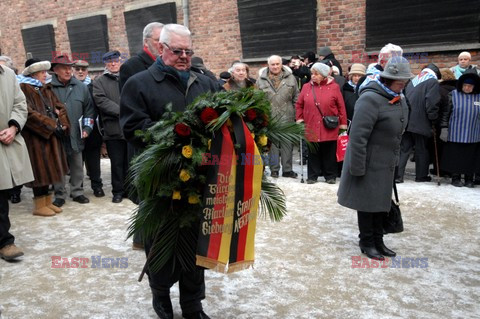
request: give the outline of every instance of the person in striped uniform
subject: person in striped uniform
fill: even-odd
[[[459,187],[464,186],[474,188],[473,174],[480,172],[480,78],[475,70],[466,72],[458,79],[456,87],[450,94],[448,107],[442,112],[441,123],[441,130],[440,139],[446,142],[442,156],[440,168],[452,174],[452,185]],[[461,174],[464,174],[465,181],[462,185],[461,178]]]

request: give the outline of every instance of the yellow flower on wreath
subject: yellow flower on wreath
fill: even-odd
[[[190,174],[189,174],[188,170],[184,169],[183,168],[180,172],[179,177],[181,181],[186,182],[191,178]]]
[[[179,200],[181,199],[181,195],[180,191],[176,190],[174,190],[172,195],[172,199],[175,200]]]
[[[199,197],[197,196],[199,195],[189,195],[188,199],[188,203],[191,204],[198,204],[200,201]]]
[[[187,145],[183,146],[182,150],[182,154],[184,157],[189,159],[192,158],[193,154],[193,149],[190,145]]]
[[[257,140],[258,145],[263,146],[267,145],[268,141],[268,137],[265,135],[260,135],[258,138],[258,142]]]

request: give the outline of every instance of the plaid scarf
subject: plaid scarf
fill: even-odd
[[[38,87],[42,87],[43,86],[41,82],[38,80],[31,77],[22,75],[21,74],[16,76],[19,83],[19,84],[23,83]]]

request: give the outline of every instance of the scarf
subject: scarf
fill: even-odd
[[[84,84],[88,86],[92,81],[90,77],[87,75],[83,82]]]
[[[437,80],[437,77],[434,71],[428,68],[424,68],[420,74],[419,74],[411,81],[413,86],[415,87],[425,81],[430,79],[434,79]]]
[[[188,81],[190,77],[190,71],[183,71],[177,70],[174,68],[170,66],[166,66],[161,58],[162,57],[158,57],[155,63],[155,64],[159,69],[161,71],[171,75],[178,79],[179,81],[183,86],[185,90],[187,89],[188,85]]]
[[[107,74],[111,75],[118,79],[119,77],[119,72],[113,73],[110,71],[105,67],[103,75],[104,73],[104,75]]]
[[[381,82],[380,83],[379,77],[378,77],[374,79],[375,82],[380,85],[381,88],[387,93],[395,97],[400,96],[398,93],[396,93],[386,86]]]
[[[19,84],[22,83],[27,84],[38,87],[42,87],[43,86],[41,82],[38,80],[31,77],[22,75],[21,74],[16,76],[19,83]]]
[[[347,83],[354,89],[354,93],[355,91],[356,93],[357,85],[355,85],[350,79]]]
[[[280,86],[283,76],[283,71],[277,75],[273,75],[270,71],[268,76],[271,81],[273,86],[275,90]]]
[[[457,64],[454,68],[454,74],[457,80],[458,79],[459,79],[462,74],[463,76],[463,73],[469,68],[462,68],[458,65]]]

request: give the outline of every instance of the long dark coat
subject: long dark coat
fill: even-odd
[[[128,79],[135,74],[148,69],[155,61],[151,56],[144,51],[141,52],[127,60],[125,63],[123,63],[120,69],[119,86],[120,92],[123,88],[123,87]]]
[[[50,117],[47,112],[47,108],[38,91],[40,91],[44,98],[51,107],[59,110],[58,120],[60,124],[69,128],[70,124],[65,107],[57,98],[49,84],[45,85],[39,89],[34,86],[23,83],[20,86],[25,95],[28,109],[28,117],[24,128],[22,134],[26,142],[35,179],[32,183],[25,184],[29,187],[37,187],[50,185],[61,181],[62,177],[67,174],[68,170],[65,151],[60,140],[54,133],[57,125],[55,119]],[[69,133],[67,128],[66,134]]]
[[[338,204],[358,211],[371,212],[384,212],[390,209],[395,166],[397,166],[400,149],[400,142],[408,120],[408,107],[404,95],[400,101],[389,103],[393,97],[387,93],[375,82],[370,82],[360,92],[360,96],[355,106],[355,110],[350,130],[350,138],[345,157],[340,184],[338,191]]]

